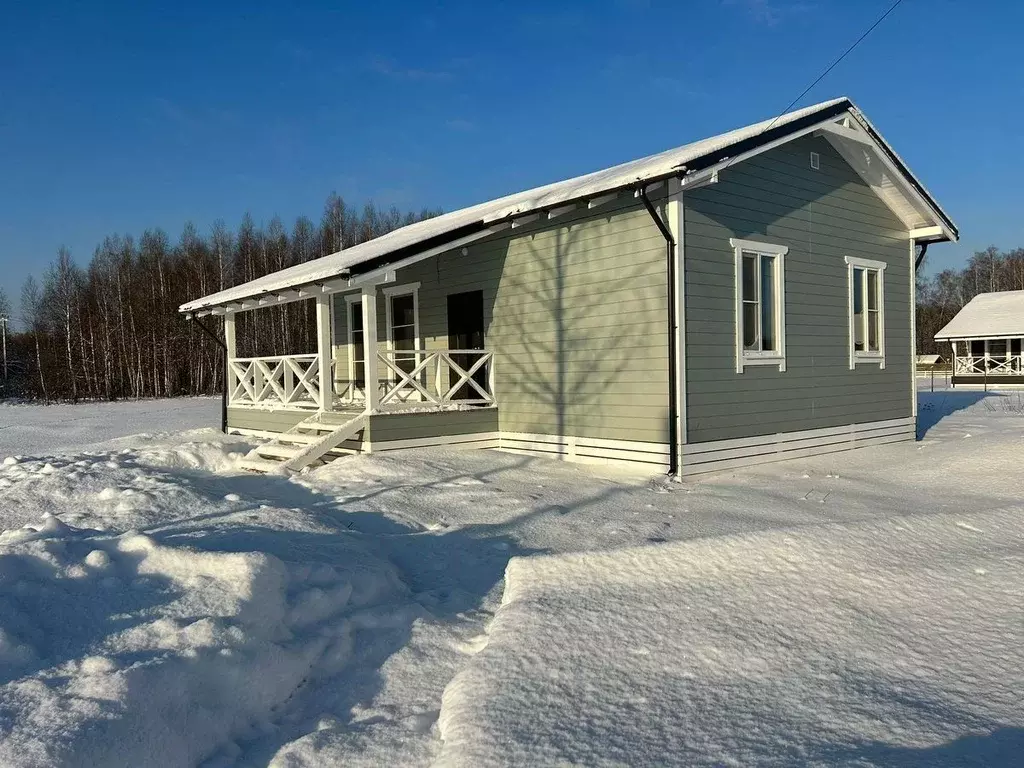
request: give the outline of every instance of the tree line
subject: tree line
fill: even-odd
[[[1005,252],[990,246],[986,250],[976,252],[962,269],[946,269],[929,278],[917,276],[917,313],[916,338],[918,354],[941,354],[946,360],[951,356],[948,344],[938,345],[933,336],[953,318],[962,307],[978,294],[997,291],[1024,290],[1024,247]]]
[[[41,279],[30,275],[21,289],[19,310],[6,336],[6,362],[2,382],[4,395],[44,401],[162,397],[219,393],[225,362],[221,348],[196,324],[178,313],[178,307],[187,301],[356,245],[408,224],[439,214],[439,210],[404,213],[393,207],[385,211],[368,202],[358,211],[333,192],[327,199],[318,225],[306,216],[299,216],[289,230],[278,216],[259,226],[247,212],[235,230],[219,220],[204,234],[188,222],[175,242],[161,229],[146,230],[138,237],[114,234],[104,238],[85,267],[78,265],[64,246]],[[313,302],[296,302],[237,315],[239,356],[282,354],[316,350],[316,332]],[[0,315],[11,317],[10,301],[0,290]],[[206,324],[220,336],[219,321]]]

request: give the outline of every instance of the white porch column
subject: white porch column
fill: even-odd
[[[235,379],[230,366],[230,361],[237,356],[236,333],[235,317],[234,313],[229,311],[224,315],[224,319],[225,361],[225,376],[226,400],[230,401],[236,385]]]
[[[317,346],[319,378],[319,408],[321,412],[333,410],[333,357],[331,320],[332,302],[332,295],[320,294],[316,299]]]
[[[363,332],[365,367],[365,406],[367,414],[374,412],[379,408],[378,359],[376,285],[362,285],[361,294],[361,305],[363,317]]]
[[[224,316],[224,332],[226,352],[228,359],[237,358],[236,335],[235,316],[233,312],[227,312]]]

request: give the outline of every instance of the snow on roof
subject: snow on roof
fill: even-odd
[[[437,245],[456,238],[470,228],[477,227],[481,229],[533,211],[544,211],[561,204],[585,199],[647,181],[662,179],[681,174],[688,165],[740,143],[833,108],[845,107],[870,126],[850,100],[844,97],[827,101],[787,113],[781,116],[596,172],[539,187],[455,211],[406,226],[374,239],[333,254],[279,271],[182,305],[179,311],[190,312],[252,299],[264,295],[339,278],[357,266],[404,249],[427,248],[427,242]],[[924,190],[886,143],[884,148],[899,162],[905,177]],[[945,217],[934,201],[924,193],[938,214]]]
[[[1024,337],[1024,291],[1004,291],[978,294],[944,327],[935,336],[936,340],[957,339],[979,339],[1001,337]]]
[[[374,239],[333,254],[282,270],[182,305],[179,310],[185,312],[242,300],[269,293],[336,278],[357,265],[406,247],[476,224],[496,223],[512,216],[591,196],[637,182],[669,175],[696,159],[757,135],[770,127],[779,127],[850,100],[839,98],[790,112],[775,120],[764,121],[660,153],[581,176],[539,187],[479,204],[406,226]]]
[[[934,366],[941,362],[942,359],[940,355],[934,354],[930,354],[926,355],[917,355],[917,364],[920,366]]]

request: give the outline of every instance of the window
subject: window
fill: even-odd
[[[386,303],[387,337],[388,348],[393,351],[396,366],[407,373],[412,373],[419,361],[419,356],[416,351],[419,347],[418,293],[419,283],[385,288],[383,292]],[[398,378],[392,373],[392,379]]]
[[[357,300],[353,297],[347,297],[348,303],[349,364],[349,379],[354,388],[364,388],[366,379],[365,374],[365,348],[363,330],[363,323],[362,302]]]
[[[789,248],[783,246],[731,238],[730,243],[735,251],[736,287],[736,354],[737,372],[742,373],[746,365],[777,365],[780,371],[785,371],[785,332],[784,257]]]
[[[1006,364],[1008,360],[1009,344],[1007,339],[988,339],[986,342],[986,367],[989,371],[998,370],[1004,370],[1008,367]]]
[[[884,310],[884,279],[885,262],[846,257],[848,269],[850,369],[854,369],[858,363],[877,363],[881,369],[885,367]]]

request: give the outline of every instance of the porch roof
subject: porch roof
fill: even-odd
[[[1024,290],[983,293],[976,296],[962,308],[952,320],[935,335],[935,340],[1003,338],[1024,337]]]
[[[957,240],[958,234],[955,225],[855,105],[844,97],[796,110],[777,117],[600,171],[525,191],[421,221],[352,247],[183,304],[179,311],[198,314],[251,308],[345,289],[405,262],[443,252],[488,235],[521,221],[544,215],[551,218],[566,211],[571,204],[587,203],[591,208],[613,198],[612,194],[675,178],[682,179],[682,184],[703,182],[724,168],[777,144],[818,129],[826,136],[922,241]],[[858,166],[868,151],[874,153]]]

